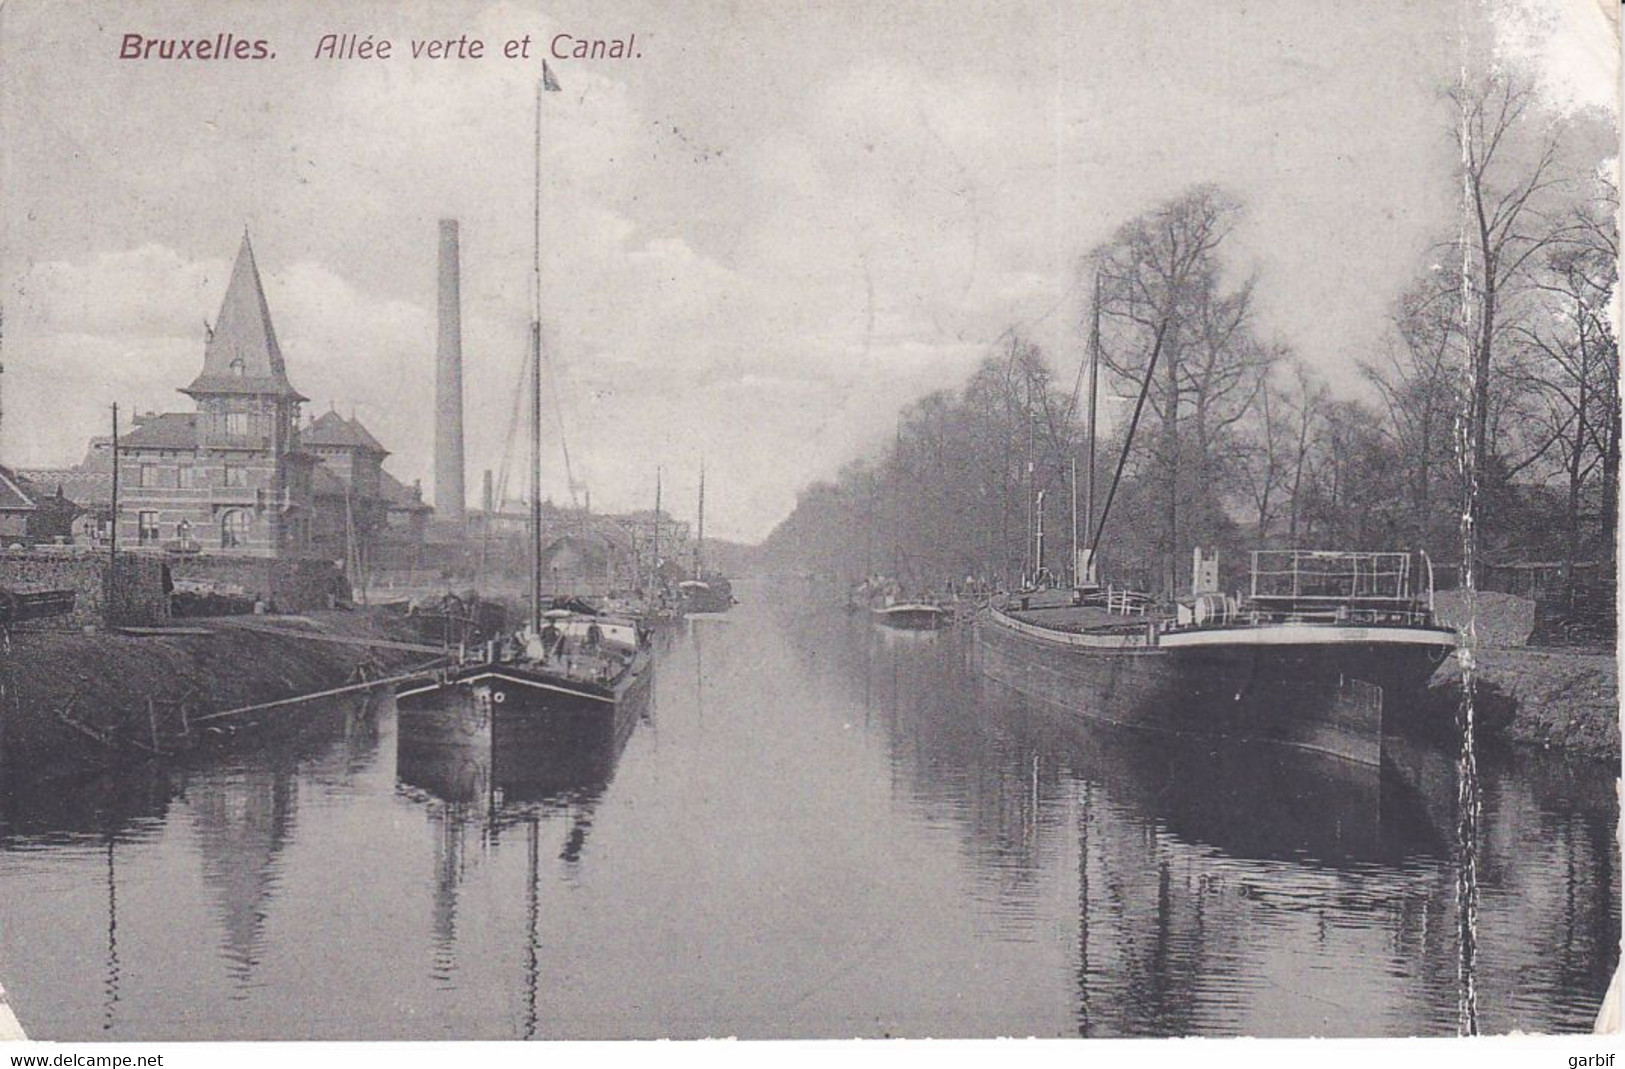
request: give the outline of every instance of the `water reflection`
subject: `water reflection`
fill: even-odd
[[[1601,769],[1538,772],[1535,756],[1476,755],[1495,785],[1481,797],[1471,852],[1459,849],[1457,754],[1398,737],[1380,771],[1304,754],[1195,743],[1078,723],[1061,710],[1031,702],[968,671],[963,637],[911,643],[836,625],[843,639],[820,682],[845,689],[884,730],[897,784],[932,820],[953,823],[1006,938],[1030,939],[1045,902],[1044,877],[1069,857],[1076,897],[1076,1025],[1082,1035],[1279,1034],[1398,1034],[1455,1032],[1460,1014],[1477,1030],[1586,1028],[1617,958],[1619,878],[1613,841],[1614,807]],[[1457,893],[1464,875],[1485,904],[1470,923]]]
[[[1223,749],[1091,728],[980,681],[960,635],[888,633],[858,618],[744,598],[728,619],[694,621],[660,648],[648,709],[584,744],[505,745],[474,710],[447,711],[448,740],[419,736],[388,702],[344,708],[256,752],[39,785],[8,774],[0,791],[0,964],[26,1026],[46,1038],[476,1038],[651,1036],[1454,1034],[1461,1005],[1455,748],[1394,738],[1380,771],[1300,755]],[[1481,1031],[1586,1029],[1617,957],[1619,884],[1613,792],[1605,771],[1533,754],[1479,754],[1478,909],[1471,977]]]
[[[416,789],[447,804],[443,811],[497,825],[523,820],[539,811],[565,809],[587,815],[611,783],[618,761],[639,721],[652,717],[648,688],[635,692],[639,700],[620,702],[600,716],[537,717],[524,724],[513,724],[488,702],[482,702],[471,691],[449,691],[434,704],[398,712],[397,777],[404,788]],[[579,860],[581,838],[573,832],[565,850],[566,860]]]
[[[652,720],[652,686],[635,691],[636,698],[605,708],[601,716],[503,718],[502,709],[466,690],[444,692],[435,700],[398,711],[396,778],[404,795],[424,805],[433,830],[435,849],[432,905],[433,980],[443,989],[454,989],[459,982],[458,910],[471,844],[481,851],[499,849],[504,832],[522,828],[526,852],[521,1039],[538,1036],[542,951],[540,931],[543,821],[556,814],[567,822],[557,857],[567,870],[581,864],[597,806],[609,786],[622,754],[638,723]]]

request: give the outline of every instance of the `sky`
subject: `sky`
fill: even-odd
[[[178,389],[195,376],[244,226],[250,231],[291,381],[319,411],[353,412],[392,452],[387,468],[432,495],[437,219],[461,220],[467,487],[477,497],[482,468],[501,469],[531,312],[534,91],[541,52],[553,35],[634,40],[639,59],[554,61],[561,92],[544,99],[541,181],[541,312],[571,458],[598,511],[649,507],[660,467],[667,510],[691,518],[701,460],[707,468],[707,534],[757,541],[793,508],[798,491],[889,439],[899,407],[935,389],[956,389],[1013,325],[1037,340],[1067,382],[1083,350],[1080,259],[1127,220],[1197,183],[1219,183],[1246,205],[1229,257],[1236,272],[1257,272],[1259,329],[1290,346],[1341,390],[1357,390],[1356,361],[1376,355],[1394,299],[1453,225],[1458,190],[1444,89],[1463,67],[1489,58],[1531,66],[1552,115],[1618,114],[1618,32],[1601,0],[1377,0],[1367,3],[1278,0],[864,3],[853,0],[505,3],[78,3],[8,0],[0,8],[0,297],[5,309],[0,462],[25,467],[71,464],[108,425],[108,411],[190,411]],[[123,35],[265,38],[277,55],[264,61],[119,60]],[[392,40],[388,60],[315,58],[326,33]],[[486,42],[482,59],[412,59],[412,39],[465,36]],[[543,486],[557,502],[569,498],[555,423],[550,427]],[[530,35],[531,59],[503,59],[502,43]]]

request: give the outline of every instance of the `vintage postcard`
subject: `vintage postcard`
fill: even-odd
[[[1620,42],[1618,7],[1602,0],[1078,0],[452,1],[6,0],[0,22],[0,1039],[36,1042],[1477,1036],[1617,1029],[1620,906],[1618,666]]]

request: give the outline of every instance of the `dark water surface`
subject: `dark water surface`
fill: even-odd
[[[1382,777],[1292,756],[1222,753],[1073,727],[977,681],[964,635],[883,634],[860,617],[767,604],[748,586],[728,618],[694,620],[661,643],[651,704],[615,761],[584,761],[575,782],[527,796],[491,792],[492,772],[480,759],[398,753],[393,708],[335,708],[306,739],[226,762],[42,788],[9,783],[0,796],[0,975],[29,1033],[47,1039],[996,1036],[1001,1035],[1454,1035],[1465,989],[1457,908],[1454,752],[1400,741]],[[1483,1030],[1588,1030],[1618,954],[1620,882],[1609,770],[1526,756],[1484,757],[1476,952],[1467,965]]]

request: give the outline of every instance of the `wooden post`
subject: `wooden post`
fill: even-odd
[[[106,587],[104,613],[104,625],[110,628],[115,624],[117,594],[119,498],[120,480],[118,406],[116,402],[111,405],[112,435],[112,451],[111,512],[109,566]]]

